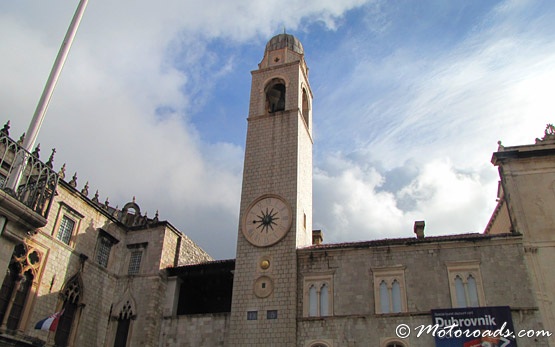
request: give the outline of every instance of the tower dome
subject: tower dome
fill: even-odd
[[[265,51],[267,53],[271,51],[279,50],[284,48],[288,48],[288,49],[300,54],[304,54],[303,46],[299,40],[292,35],[283,33],[275,36],[268,41]]]

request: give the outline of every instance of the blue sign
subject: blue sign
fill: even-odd
[[[499,307],[482,307],[451,309],[437,309],[431,311],[432,317],[432,325],[428,327],[426,333],[430,334],[434,334],[436,347],[517,347],[515,333],[509,306],[501,306]]]

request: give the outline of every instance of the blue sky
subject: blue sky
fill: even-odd
[[[89,180],[91,193],[98,189],[102,200],[109,196],[110,204],[122,206],[136,196],[141,209],[153,217],[155,210],[217,258],[234,258],[238,223],[241,176],[251,78],[249,72],[257,68],[269,38],[285,30],[299,38],[304,46],[313,95],[314,145],[314,227],[323,229],[326,243],[410,236],[414,220],[425,220],[427,235],[482,232],[494,208],[498,175],[489,161],[500,139],[504,145],[528,144],[541,137],[546,124],[554,121],[555,99],[555,4],[548,1],[264,1],[167,1],[162,5],[140,0],[130,6],[105,0],[91,0],[49,108],[39,140],[43,155],[56,146],[56,166],[66,163],[70,175],[78,171],[79,187]],[[77,2],[57,0],[46,2],[23,1],[0,3],[0,53],[0,103],[5,120],[11,119],[13,137],[25,132]]]

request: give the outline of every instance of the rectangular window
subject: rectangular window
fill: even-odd
[[[278,311],[276,310],[268,310],[267,313],[267,319],[270,320],[277,319],[278,315]]]
[[[452,262],[447,264],[452,305],[454,308],[475,307],[483,306],[485,303],[485,298],[482,285],[481,275],[479,267],[479,261],[464,261],[462,262]]]
[[[66,244],[71,246],[74,241],[74,237],[79,231],[80,223],[84,216],[67,204],[63,202],[60,202],[55,224],[51,231],[54,238]]]
[[[97,243],[96,247],[95,258],[96,262],[103,267],[107,268],[108,266],[109,259],[112,246],[120,242],[119,241],[103,229],[98,229],[99,234],[98,235]]]
[[[375,310],[377,314],[381,314],[407,312],[407,306],[405,284],[404,272],[405,266],[398,266],[383,268],[372,268],[374,285],[374,290]]]
[[[143,251],[141,250],[133,250],[130,255],[130,260],[128,270],[128,274],[131,275],[135,275],[139,273],[141,260]]]
[[[248,311],[247,314],[247,320],[257,320],[257,313],[259,312],[255,311]]]
[[[63,215],[62,219],[59,226],[57,235],[57,239],[65,243],[65,244],[69,244],[72,235],[75,227],[75,221],[71,219],[65,215]]]
[[[303,301],[303,315],[306,317],[324,317],[333,315],[333,274],[321,274],[319,275],[309,275],[304,278]]]
[[[106,268],[108,266],[108,262],[111,249],[112,245],[112,243],[108,238],[103,236],[99,236],[97,245],[96,260],[98,264]]]

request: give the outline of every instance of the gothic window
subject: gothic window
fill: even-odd
[[[303,88],[302,93],[302,114],[307,127],[309,126],[309,114],[310,110],[309,105],[309,101],[306,89]]]
[[[318,314],[318,296],[317,289],[315,285],[311,285],[309,289],[309,316],[317,316]]]
[[[114,347],[126,347],[129,334],[130,330],[131,321],[134,317],[131,305],[128,300],[124,305],[121,311],[118,316],[117,321],[116,335],[114,342]]]
[[[304,316],[311,317],[324,317],[333,315],[333,306],[332,279],[332,275],[318,275],[314,276],[306,276],[304,282]]]
[[[64,215],[61,221],[59,226],[57,235],[57,239],[65,243],[65,244],[69,244],[75,225],[75,221]]]
[[[406,296],[405,291],[404,266],[396,266],[394,267],[373,269],[374,283],[374,289],[375,307],[376,313],[381,314],[405,312],[407,311]]]
[[[272,113],[285,110],[285,100],[286,90],[285,83],[282,79],[274,78],[270,82],[265,88],[266,100],[267,112]]]
[[[9,316],[8,317],[6,325],[8,329],[16,330],[23,315],[24,307],[27,301],[27,298],[31,288],[33,280],[34,279],[31,271],[29,270],[24,273],[19,282],[19,285],[13,296],[13,301]]]
[[[27,307],[32,299],[32,293],[36,292],[36,287],[38,284],[34,282],[37,277],[40,266],[41,254],[33,248],[23,244],[19,244],[14,249],[10,263],[0,289],[0,320],[1,326],[11,330],[16,330],[20,328],[26,314]]]
[[[76,324],[79,316],[80,302],[82,295],[82,287],[78,275],[75,275],[68,281],[60,295],[63,302],[61,310],[63,312],[59,321],[54,338],[56,346],[68,346],[72,338],[75,334],[72,330]]]
[[[396,279],[394,279],[390,282],[385,279],[380,282],[379,290],[380,298],[380,309],[379,313],[397,313],[402,312],[402,308],[401,291],[399,281]]]
[[[451,263],[447,264],[448,270],[452,305],[456,308],[484,306],[485,302],[482,285],[481,276],[479,269],[479,262],[466,261],[464,262]]]
[[[2,322],[6,313],[12,297],[16,284],[19,280],[19,267],[17,263],[12,262],[9,266],[3,281],[2,286],[0,290],[0,322]]]

